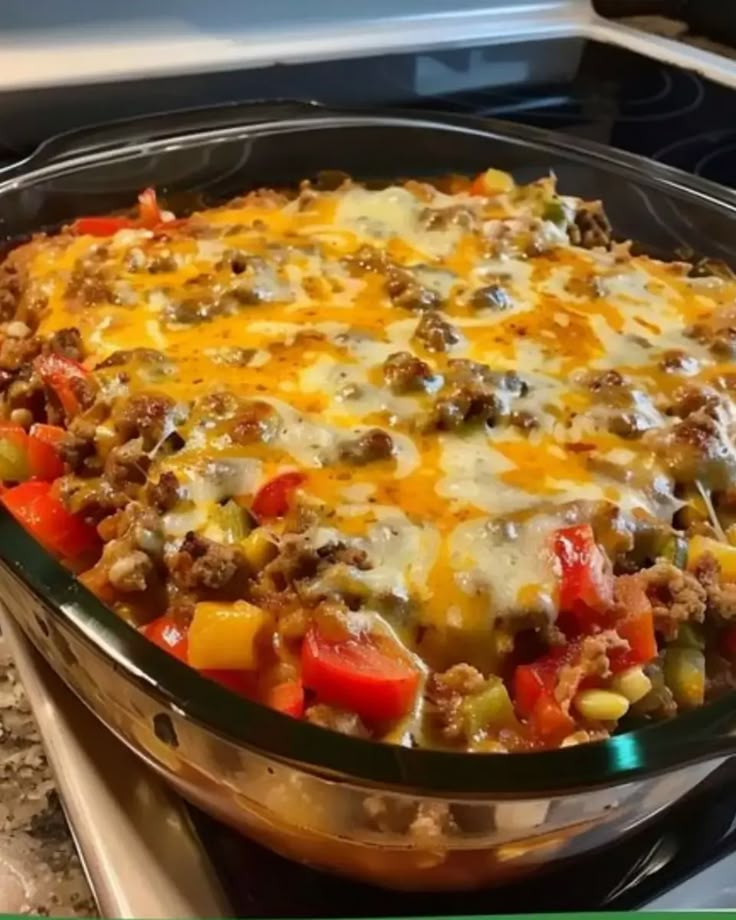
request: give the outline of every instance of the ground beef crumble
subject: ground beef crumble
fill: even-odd
[[[707,601],[707,592],[696,576],[679,569],[667,561],[660,559],[650,568],[642,570],[636,577],[640,580],[649,599],[652,604],[656,630],[667,639],[676,638],[680,623],[689,621],[702,622],[705,616]]]

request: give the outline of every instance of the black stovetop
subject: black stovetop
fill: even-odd
[[[39,124],[69,127],[115,115],[121,118],[163,109],[265,97],[315,99],[326,104],[394,106],[457,112],[519,121],[609,144],[736,187],[736,92],[696,75],[615,47],[572,39],[544,43],[441,51],[227,74],[159,80],[154,87],[126,83],[113,87],[61,89],[28,100],[21,110],[0,112],[0,158],[12,159],[24,152]],[[389,893],[333,878],[287,863],[196,812],[193,817],[231,897],[236,917],[281,917],[422,916],[634,908],[644,904],[736,847],[736,765],[722,767],[706,784],[648,828],[607,848],[604,856],[594,854],[552,872],[540,885],[516,884],[473,895],[423,896]],[[26,118],[25,143],[17,126]],[[565,74],[552,80],[534,74]],[[14,137],[2,128],[14,122]]]
[[[497,48],[459,50],[320,66],[319,84],[329,86],[325,74],[339,75],[339,91],[310,92],[325,103],[346,102],[345,85],[371,85],[371,102],[509,119],[592,139],[661,161],[736,188],[736,92],[696,75],[615,47],[589,42],[584,45],[576,68],[568,78],[546,83],[524,82],[500,88],[483,84],[484,73],[492,73]],[[465,915],[638,908],[736,848],[736,764],[724,765],[687,799],[645,829],[605,849],[605,855],[592,854],[553,871],[536,886],[522,882],[479,893],[460,895],[407,895],[350,883],[286,862],[199,814],[194,819],[220,871],[238,917],[335,917]],[[311,89],[310,68],[305,69],[303,87]]]

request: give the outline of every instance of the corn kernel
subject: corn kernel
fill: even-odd
[[[712,555],[719,564],[721,569],[721,576],[724,581],[736,581],[736,546],[732,546],[711,538],[700,535],[695,535],[690,539],[688,549],[688,566],[690,570],[694,569],[700,559],[706,554]]]
[[[261,527],[257,527],[240,544],[243,552],[250,566],[254,572],[258,572],[277,555],[277,548],[270,538],[267,532]]]
[[[629,708],[629,700],[622,694],[606,690],[591,689],[577,692],[573,702],[575,708],[581,716],[590,721],[616,721],[624,716]]]
[[[623,671],[615,675],[611,682],[610,689],[624,696],[632,704],[637,702],[645,697],[649,693],[652,688],[652,682],[644,672],[641,667],[636,666]]]
[[[482,175],[482,181],[484,189],[488,195],[497,194],[512,191],[515,186],[514,179],[509,173],[496,169],[491,168],[485,171]]]

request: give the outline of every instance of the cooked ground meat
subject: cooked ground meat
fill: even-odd
[[[505,414],[508,402],[514,398],[525,395],[528,390],[527,384],[512,372],[494,372],[486,365],[465,359],[449,361],[444,385],[435,402],[432,425],[441,430],[454,430],[467,423],[482,423],[493,425]]]
[[[511,298],[505,288],[498,284],[492,284],[475,290],[470,300],[470,304],[475,310],[488,309],[499,312],[512,308],[512,303]]]
[[[318,704],[307,708],[305,715],[306,719],[313,724],[355,737],[368,738],[370,733],[359,717],[355,713],[347,712],[326,704]]]
[[[35,337],[18,338],[7,336],[0,341],[0,369],[16,372],[24,365],[28,364],[40,353],[42,345],[41,340]]]
[[[414,391],[424,390],[433,376],[431,369],[428,364],[409,352],[398,352],[390,355],[384,363],[383,368],[384,380],[394,393],[401,394]]]
[[[21,268],[22,264],[21,257],[22,249],[15,253],[11,252],[4,260],[0,261],[0,321],[6,321],[15,317],[20,303],[23,287],[23,282]]]
[[[589,677],[610,677],[610,667],[608,652],[616,648],[626,648],[627,644],[611,629],[595,635],[585,637],[582,641],[578,655],[573,662],[563,665],[559,672],[555,689],[555,697],[563,709],[567,712],[583,680]]]
[[[708,618],[720,623],[731,621],[736,617],[736,584],[729,582],[720,583],[720,575],[721,567],[715,558],[710,554],[706,554],[698,561],[693,574],[705,591],[707,602],[706,614]]]
[[[395,280],[397,276],[395,272],[389,279],[387,286],[392,300],[395,305],[415,312],[422,312],[436,310],[441,306],[441,298],[437,292],[415,281],[404,283],[403,278],[400,283]]]
[[[58,330],[50,337],[48,344],[48,348],[50,352],[61,355],[76,361],[81,361],[84,356],[84,349],[80,333],[77,328],[71,327]]]
[[[91,474],[98,474],[101,470],[101,461],[96,452],[96,434],[97,426],[94,422],[81,418],[75,418],[68,427],[65,436],[61,441],[58,448],[62,458],[72,471],[80,475]]]
[[[691,484],[698,479],[705,487],[717,490],[727,488],[736,475],[736,455],[724,426],[718,423],[704,408],[691,414],[668,430],[653,433],[653,445],[679,484]]]
[[[166,560],[167,567],[178,584],[187,589],[208,589],[217,591],[228,587],[249,573],[246,559],[238,548],[221,544],[191,532],[186,535],[180,548]]]
[[[126,491],[132,486],[145,484],[147,477],[147,473],[150,466],[150,458],[143,449],[143,440],[139,436],[111,450],[106,458],[104,466],[104,474],[113,487],[122,491]]]
[[[426,695],[428,703],[432,710],[432,720],[442,736],[449,741],[457,741],[463,739],[465,734],[462,709],[465,698],[479,692],[485,686],[485,680],[481,672],[471,665],[463,663],[453,666],[444,672],[431,675],[427,684]]]
[[[699,366],[698,360],[681,349],[669,349],[664,352],[660,361],[660,368],[668,373],[679,374],[697,373]]]
[[[159,443],[164,435],[168,419],[174,402],[170,397],[159,394],[137,394],[128,399],[114,415],[114,428],[123,442],[138,437],[142,438],[144,450],[151,450]]]
[[[720,310],[712,312],[707,318],[702,319],[685,330],[685,334],[708,348],[714,356],[723,359],[729,359],[736,356],[736,307],[730,305]]]
[[[580,206],[575,216],[574,223],[569,227],[568,234],[571,242],[575,245],[579,245],[588,248],[603,247],[608,248],[612,241],[612,228],[601,202],[586,202]]]
[[[162,513],[171,510],[176,504],[179,498],[179,483],[175,474],[171,471],[165,471],[161,473],[157,482],[149,482],[146,491],[146,496],[149,503],[158,511]]]
[[[451,324],[442,318],[437,312],[431,310],[424,313],[417,326],[414,335],[429,351],[442,352],[447,351],[460,341],[460,335]]]
[[[107,573],[109,582],[116,590],[127,593],[144,591],[146,589],[148,576],[153,569],[153,564],[148,556],[140,550],[133,550],[129,553],[123,554],[109,565]],[[107,547],[113,547],[112,543]]]
[[[135,360],[144,363],[165,363],[167,359],[163,353],[154,349],[141,347],[141,348],[128,349],[115,351],[104,360],[96,365],[96,369],[104,369],[123,366]]]
[[[713,418],[723,404],[723,399],[713,388],[702,386],[688,385],[679,388],[675,391],[667,410],[669,414],[685,419],[697,412],[702,411]]]
[[[104,303],[114,304],[119,303],[119,298],[110,280],[105,265],[95,261],[83,260],[76,265],[70,277],[65,293],[66,298],[71,301],[77,301],[84,306],[91,306]]]
[[[62,499],[69,510],[74,513],[95,524],[126,507],[130,502],[130,496],[124,492],[114,488],[106,479],[87,480],[69,476],[62,480],[61,493]]]
[[[270,404],[255,400],[245,404],[234,420],[234,425],[230,433],[230,437],[234,443],[243,445],[263,443],[267,443],[275,437],[278,432],[281,419],[278,413]]]
[[[602,372],[594,372],[588,375],[585,380],[586,385],[594,392],[598,392],[602,390],[606,391],[630,385],[617,370],[610,369]]]
[[[639,438],[648,430],[652,427],[652,423],[641,413],[634,411],[613,411],[610,415],[608,421],[608,430],[612,433],[627,440]]]
[[[680,623],[689,621],[702,622],[705,616],[707,597],[706,591],[695,576],[689,573],[681,570],[665,560],[659,560],[655,565],[638,573],[635,577],[640,580],[652,605],[656,630],[667,639],[676,638]]]
[[[378,428],[373,428],[352,439],[343,442],[339,448],[339,456],[342,461],[357,465],[361,465],[380,460],[388,459],[393,455],[394,445],[392,438],[388,433]]]

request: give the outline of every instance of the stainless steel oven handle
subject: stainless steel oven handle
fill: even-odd
[[[57,163],[91,153],[96,153],[126,145],[139,144],[181,134],[297,117],[320,110],[320,103],[313,100],[264,100],[260,99],[191,109],[178,109],[130,119],[116,120],[66,132],[47,139],[25,158],[0,169],[0,179],[5,180],[52,163]]]

